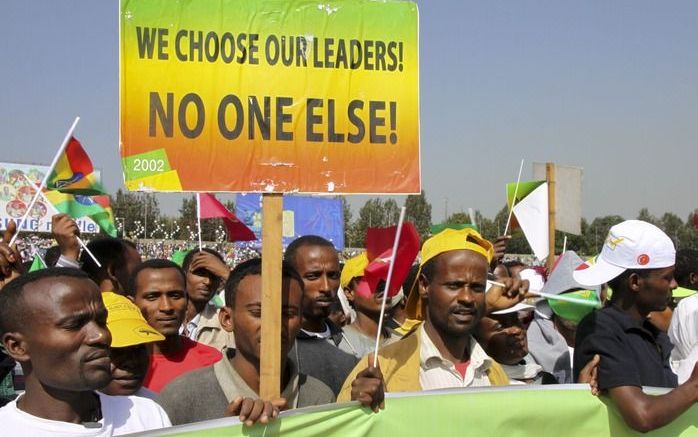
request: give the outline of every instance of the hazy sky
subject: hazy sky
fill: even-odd
[[[434,221],[442,219],[446,197],[450,213],[473,207],[492,217],[504,204],[504,184],[515,180],[521,158],[525,159],[524,179],[530,177],[532,161],[550,161],[584,168],[582,215],[588,218],[614,213],[631,219],[645,205],[656,215],[670,210],[684,219],[698,205],[694,169],[698,162],[698,4],[694,1],[456,1],[431,0],[420,3],[420,44],[421,134],[423,186],[433,207]],[[103,180],[110,191],[123,187],[118,146],[118,2],[114,0],[4,0],[0,20],[0,126],[3,132],[0,161],[48,164],[75,115],[82,116],[76,134],[103,173]],[[164,212],[174,213],[180,203],[178,195],[159,195]],[[355,213],[366,197],[354,199]]]

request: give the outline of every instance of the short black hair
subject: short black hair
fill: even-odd
[[[226,307],[235,308],[235,297],[239,284],[245,277],[253,275],[261,275],[262,267],[262,259],[258,256],[237,265],[232,271],[225,285],[225,303]],[[282,263],[282,277],[291,279],[298,282],[302,290],[304,290],[304,284],[302,279],[298,272],[293,268],[291,264],[284,260]]]
[[[97,265],[87,251],[83,251],[80,257],[82,268],[94,282],[100,283],[109,268],[118,269],[125,267],[126,263],[126,258],[125,253],[129,247],[137,251],[136,245],[130,241],[118,238],[103,237],[92,240],[88,243],[87,247],[99,261],[102,266]]]
[[[151,259],[143,262],[136,266],[129,276],[126,294],[134,298],[136,293],[137,278],[140,272],[146,269],[165,269],[172,268],[178,271],[186,287],[186,276],[182,268],[172,261],[164,259]]]
[[[698,273],[698,250],[688,249],[681,249],[676,252],[676,259],[674,276],[678,284],[683,287],[690,286],[689,281],[689,277],[690,273]]]
[[[297,251],[302,247],[307,246],[315,246],[328,247],[336,250],[334,244],[325,238],[315,235],[307,235],[298,238],[291,242],[286,249],[284,256],[284,261],[288,262],[295,268],[297,267],[296,260]]]
[[[199,251],[198,249],[193,249],[188,251],[183,260],[182,268],[186,275],[188,271],[193,258]],[[215,250],[208,248],[202,248],[202,251],[209,253],[215,256],[220,260],[225,263],[223,258],[220,253]]]
[[[50,247],[45,251],[44,259],[46,266],[51,267],[55,266],[61,254],[60,251],[60,247],[57,245]]]
[[[75,268],[57,267],[50,267],[45,269],[39,270],[22,275],[8,284],[0,290],[0,335],[5,333],[19,330],[22,325],[32,324],[28,316],[28,307],[24,301],[24,291],[27,285],[47,278],[70,277],[88,280],[90,279],[86,273],[81,270]]]
[[[627,269],[618,276],[612,279],[607,282],[608,286],[613,290],[613,294],[611,299],[620,295],[625,289],[623,285],[627,280],[629,276],[636,272],[640,277],[645,278],[649,275],[651,271],[656,269]]]

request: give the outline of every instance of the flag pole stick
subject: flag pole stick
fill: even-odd
[[[17,237],[21,231],[23,225],[36,202],[41,192],[46,185],[47,182],[56,165],[58,160],[65,149],[81,117],[76,117],[72,125],[64,138],[58,151],[54,157],[52,162],[41,183],[36,194],[34,196],[23,216],[17,226],[17,231],[10,241],[9,245],[11,246],[14,244]]]
[[[96,257],[90,250],[81,238],[76,234],[76,238],[78,242],[85,251],[95,263],[99,268],[103,267]],[[55,213],[58,213],[58,211],[53,204],[46,196],[40,189],[38,192],[44,202],[51,206]],[[36,188],[35,184],[25,175],[27,174],[22,173],[23,176],[28,183],[32,186]]]
[[[516,202],[516,198],[518,191],[519,186],[523,167],[524,163],[524,159],[522,159],[520,164],[520,168],[518,174],[518,175],[511,207],[509,213],[505,228],[503,235],[506,236],[509,230],[510,222],[513,212],[513,208]]]
[[[198,192],[196,193],[197,211],[197,220],[198,236],[198,240],[199,252],[203,251],[202,250],[202,242],[201,221],[201,210],[200,193]]]
[[[567,236],[565,233],[563,241],[563,245],[562,252],[560,253],[564,254],[566,250],[567,240]]]
[[[388,271],[385,288],[383,295],[376,339],[373,360],[373,367],[377,367],[378,351],[382,334],[383,321],[384,317],[387,298],[390,288],[391,281],[397,255],[397,250],[401,235],[406,208],[403,206],[400,213],[399,220],[397,225],[396,234],[392,250],[390,265]]]

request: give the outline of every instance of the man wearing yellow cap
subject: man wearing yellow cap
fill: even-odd
[[[373,290],[370,297],[357,292],[358,284],[364,274],[364,270],[369,263],[367,256],[364,252],[346,261],[340,277],[340,284],[347,298],[353,305],[356,315],[355,321],[350,325],[343,327],[343,336],[345,341],[339,344],[340,349],[360,359],[374,349],[382,305],[383,291]],[[382,335],[382,346],[393,343],[400,338],[384,325]]]
[[[146,345],[155,342],[162,341],[166,338],[146,322],[139,308],[127,298],[112,292],[102,292],[102,299],[107,310],[107,327],[112,336],[111,351],[111,368],[112,380],[102,391],[107,394],[115,396],[135,395],[154,399],[156,395],[142,386],[149,367],[150,355]]]
[[[418,278],[418,293],[413,293],[407,307],[410,318],[423,318],[424,322],[401,340],[379,350],[379,364],[387,392],[414,391],[446,388],[500,385],[507,385],[509,381],[501,366],[489,357],[471,335],[486,310],[485,296],[489,264],[494,253],[492,244],[472,229],[453,230],[446,229],[438,234],[426,240],[422,248],[422,256]],[[362,398],[366,396],[365,389],[375,385],[369,383],[372,376],[356,379],[360,373],[366,374],[369,361],[365,359],[359,363],[348,377],[338,397],[338,401]]]

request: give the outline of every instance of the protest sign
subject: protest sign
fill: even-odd
[[[18,223],[24,215],[35,193],[35,189],[30,185],[30,181],[38,184],[48,171],[49,166],[0,162],[0,229],[4,230],[11,219]],[[21,227],[22,231],[37,232],[51,232],[51,218],[53,209],[41,198],[33,206],[26,220]],[[74,220],[82,233],[97,233],[101,230],[93,220],[84,217]],[[95,176],[99,179],[98,169]]]
[[[261,192],[412,193],[420,192],[417,4],[412,2],[391,0],[386,1],[340,0],[326,4],[302,0],[282,2],[267,0],[225,0],[214,2],[173,2],[169,0],[121,0],[121,154],[126,186],[131,190]]]
[[[142,435],[204,436],[208,437],[282,435],[289,437],[315,435],[393,435],[402,437],[432,435],[554,436],[558,435],[587,437],[624,436],[642,435],[631,430],[623,421],[617,409],[607,397],[591,396],[588,385],[580,385],[520,386],[478,389],[452,389],[387,395],[385,409],[375,414],[353,403],[327,405],[283,412],[282,417],[265,426],[244,427],[236,418],[220,419],[150,432]],[[695,435],[698,430],[698,405],[694,405],[671,423],[645,435],[678,436]],[[651,394],[664,393],[667,389],[650,389]]]

